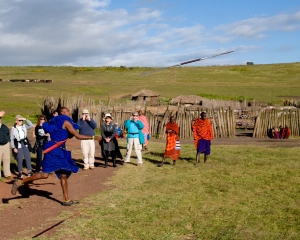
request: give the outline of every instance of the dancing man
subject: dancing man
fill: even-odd
[[[27,182],[31,182],[35,180],[44,179],[48,179],[50,172],[55,172],[57,176],[60,180],[63,194],[63,199],[62,206],[70,206],[75,203],[74,201],[69,199],[68,192],[68,184],[67,180],[71,173],[77,173],[79,169],[75,162],[71,157],[71,152],[65,149],[65,142],[59,147],[57,147],[59,142],[64,141],[74,136],[78,139],[83,140],[91,139],[100,140],[100,137],[82,135],[76,132],[78,125],[74,123],[70,117],[70,113],[69,109],[65,107],[61,107],[59,110],[59,115],[47,122],[42,125],[45,132],[50,133],[51,137],[51,141],[47,142],[44,149],[53,149],[44,155],[44,159],[42,165],[42,172],[40,172],[22,180],[18,179],[15,180],[11,190],[11,194],[15,195],[20,186]]]

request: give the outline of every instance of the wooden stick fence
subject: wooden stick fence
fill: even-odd
[[[285,110],[273,109],[266,109],[268,110],[261,111],[258,116],[256,120],[255,126],[253,134],[253,137],[268,137],[268,130],[274,127],[285,127],[286,125],[290,128],[291,134],[291,136],[295,137],[299,137],[300,135],[300,130],[299,132],[300,124],[300,109],[289,109]]]
[[[44,105],[41,112],[50,114],[55,109],[61,106],[65,106],[69,108],[72,113],[73,120],[76,122],[81,116],[82,109],[88,109],[92,117],[96,122],[99,129],[104,122],[103,118],[106,113],[110,113],[114,117],[113,122],[117,123],[124,130],[124,122],[131,117],[132,112],[142,109],[147,118],[150,126],[150,136],[162,139],[166,139],[165,126],[172,115],[176,117],[176,121],[180,128],[180,139],[189,139],[193,138],[193,133],[191,127],[191,123],[194,118],[200,117],[201,112],[204,111],[207,113],[207,117],[211,120],[213,127],[215,138],[224,137],[235,137],[235,119],[233,109],[207,109],[199,107],[197,111],[191,111],[186,109],[180,110],[170,110],[168,107],[162,114],[159,108],[155,111],[149,111],[146,106],[132,106],[128,107],[104,105],[101,101],[96,105],[94,100],[84,100],[83,96],[78,98],[65,98],[61,97],[57,100],[52,98],[48,98],[44,100]]]

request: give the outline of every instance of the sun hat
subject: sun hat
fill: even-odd
[[[85,114],[89,114],[89,110],[87,109],[83,109],[82,113]]]
[[[26,118],[25,118],[18,114],[17,116],[16,114],[15,120],[26,120]]]
[[[133,112],[132,115],[139,115],[138,112]]]
[[[111,117],[109,118],[114,119],[111,115],[110,113],[106,113],[104,118],[103,119],[104,121],[107,117]]]

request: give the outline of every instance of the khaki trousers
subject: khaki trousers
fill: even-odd
[[[137,163],[143,163],[142,159],[142,155],[141,151],[142,149],[142,145],[140,143],[139,138],[128,138],[127,147],[127,151],[126,156],[124,162],[130,162],[130,155],[131,157],[132,148],[134,145],[136,155],[138,160]]]
[[[9,143],[8,143],[4,145],[0,145],[0,165],[1,167],[1,162],[3,162],[3,168],[4,176],[7,177],[11,176],[10,165],[10,147]],[[0,172],[0,178],[1,176],[1,170]]]
[[[95,141],[93,140],[81,140],[81,147],[83,156],[84,166],[86,168],[93,167],[94,165],[95,157],[94,159],[95,151]]]

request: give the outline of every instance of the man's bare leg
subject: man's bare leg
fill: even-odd
[[[199,151],[196,155],[196,161],[195,166],[198,166],[200,154],[200,153]]]
[[[206,163],[208,157],[205,153],[204,156],[204,163]]]
[[[43,179],[47,179],[49,177],[49,173],[46,173],[40,172],[38,173],[37,173],[33,175],[30,177],[25,178],[21,180],[19,180],[21,185],[22,185],[27,182],[31,182],[35,180]]]
[[[12,186],[11,193],[14,195],[16,195],[17,190],[18,192],[19,187],[23,185],[24,183],[31,182],[35,180],[43,179],[47,179],[49,177],[49,173],[39,172],[41,173],[37,173],[30,177],[28,177],[24,179],[20,180],[21,179],[16,179],[13,184]]]
[[[63,174],[61,174],[60,180],[63,193],[64,202],[68,202],[69,201],[68,192],[68,188],[67,175]]]
[[[160,167],[162,167],[165,161],[165,157],[163,157],[162,160],[163,161],[159,164],[157,165]]]

